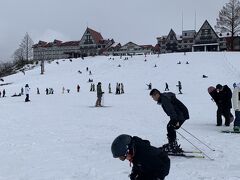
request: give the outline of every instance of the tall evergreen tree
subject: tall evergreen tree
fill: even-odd
[[[231,50],[234,50],[234,38],[240,31],[240,4],[239,0],[229,0],[229,2],[225,4],[219,13],[219,17],[215,20],[217,20],[217,25],[216,23],[215,29],[222,33],[229,33],[231,36],[230,42],[230,46]]]

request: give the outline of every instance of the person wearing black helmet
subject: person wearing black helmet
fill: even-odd
[[[170,160],[166,152],[163,151],[159,148],[150,145],[150,143],[148,140],[144,140],[136,136],[131,136],[126,134],[122,134],[115,138],[111,146],[111,150],[114,158],[118,158],[123,161],[127,159],[133,165],[131,174],[129,176],[131,180],[164,180],[165,177],[169,174],[170,166]]]

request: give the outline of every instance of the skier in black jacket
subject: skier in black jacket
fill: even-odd
[[[181,126],[185,121],[185,120],[189,119],[189,113],[187,108],[181,101],[177,99],[174,93],[170,92],[164,93],[160,93],[160,91],[156,89],[154,89],[150,92],[150,96],[152,96],[153,100],[157,101],[158,104],[161,105],[164,111],[170,118],[170,120],[167,125],[167,129],[168,135],[167,133],[168,141],[169,143],[162,146],[164,147],[161,147],[167,151],[178,152],[182,151],[180,147],[177,143],[176,136],[176,130],[180,128]]]
[[[211,96],[215,102],[218,108],[217,111],[217,126],[221,126],[222,124],[222,116],[226,117],[225,118],[225,125],[228,126],[229,126],[231,122],[234,119],[232,114],[231,113],[232,104],[231,100],[232,96],[232,92],[230,88],[226,85],[222,86],[223,85],[220,84],[216,85],[216,88],[212,87],[212,86],[208,88],[208,91]]]
[[[168,157],[167,153],[158,148],[151,146],[149,141],[148,140],[144,140],[136,136],[132,136],[124,134],[122,134],[115,138],[115,139],[112,144],[111,149],[114,158],[118,158],[123,161],[126,159],[130,161],[131,164],[133,164],[132,171],[130,175],[129,176],[131,180],[164,180],[165,176],[169,175],[170,165],[170,160]]]

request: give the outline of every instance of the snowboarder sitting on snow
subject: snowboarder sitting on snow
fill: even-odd
[[[185,121],[185,120],[189,119],[189,115],[187,107],[179,100],[176,97],[174,93],[170,92],[164,93],[160,93],[160,91],[156,89],[153,89],[150,93],[150,94],[155,102],[156,100],[158,104],[161,105],[164,111],[170,118],[170,120],[167,125],[167,130],[168,134],[167,135],[168,139],[168,143],[162,146],[162,148],[166,151],[177,153],[177,152],[181,152],[182,150],[178,144],[176,138],[176,130],[180,128],[181,126]]]
[[[125,134],[123,134],[116,137],[111,146],[111,150],[114,158],[118,158],[123,161],[126,159],[129,160],[130,164],[133,164],[132,171],[130,175],[129,176],[131,180],[164,180],[165,176],[169,175],[170,165],[170,160],[168,157],[167,153],[158,148],[151,146],[149,141],[148,140],[144,140],[136,136],[132,136]]]
[[[10,97],[16,97],[21,96],[21,93],[17,94],[15,93]]]

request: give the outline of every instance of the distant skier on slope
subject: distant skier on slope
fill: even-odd
[[[120,83],[120,93],[123,94],[124,94],[124,87],[123,83]]]
[[[162,146],[162,148],[166,151],[176,153],[181,152],[182,150],[178,144],[176,138],[176,130],[180,128],[185,121],[185,120],[189,119],[189,113],[187,108],[181,101],[176,98],[175,94],[171,92],[163,93],[156,89],[154,89],[150,92],[150,96],[154,99],[152,100],[157,101],[157,104],[161,105],[164,111],[170,118],[170,120],[167,125],[167,130],[168,134],[167,135],[168,139],[168,143]]]
[[[111,83],[109,83],[108,88],[109,91],[107,92],[112,93],[111,88]]]
[[[25,87],[25,93],[26,95],[25,102],[29,102],[30,101],[29,97],[29,93],[30,89],[28,84],[26,84]]]
[[[77,88],[77,92],[80,92],[80,85],[78,83]]]
[[[133,164],[132,171],[129,177],[132,180],[164,180],[165,177],[169,174],[170,166],[170,160],[168,157],[167,153],[158,148],[151,146],[149,141],[148,140],[144,140],[136,136],[132,136],[125,134],[123,134],[116,137],[111,146],[111,150],[114,158],[118,158],[123,161],[126,159],[129,160],[130,164]]]
[[[240,83],[238,84],[235,83],[233,93],[232,99],[234,111],[235,111],[235,117],[234,126],[233,130],[237,132],[240,132]]]
[[[103,106],[102,105],[101,103],[102,99],[102,96],[104,92],[102,90],[101,86],[101,82],[98,82],[97,87],[97,98],[96,105],[94,106],[99,107]]]
[[[182,94],[182,90],[181,92],[182,88],[182,85],[180,81],[178,81],[178,85],[175,85],[178,87],[179,93],[180,94]]]
[[[169,91],[169,86],[167,82],[165,84],[165,90],[163,91]]]
[[[150,82],[149,84],[145,84],[148,86],[148,90],[151,90],[152,88],[152,83]]]

